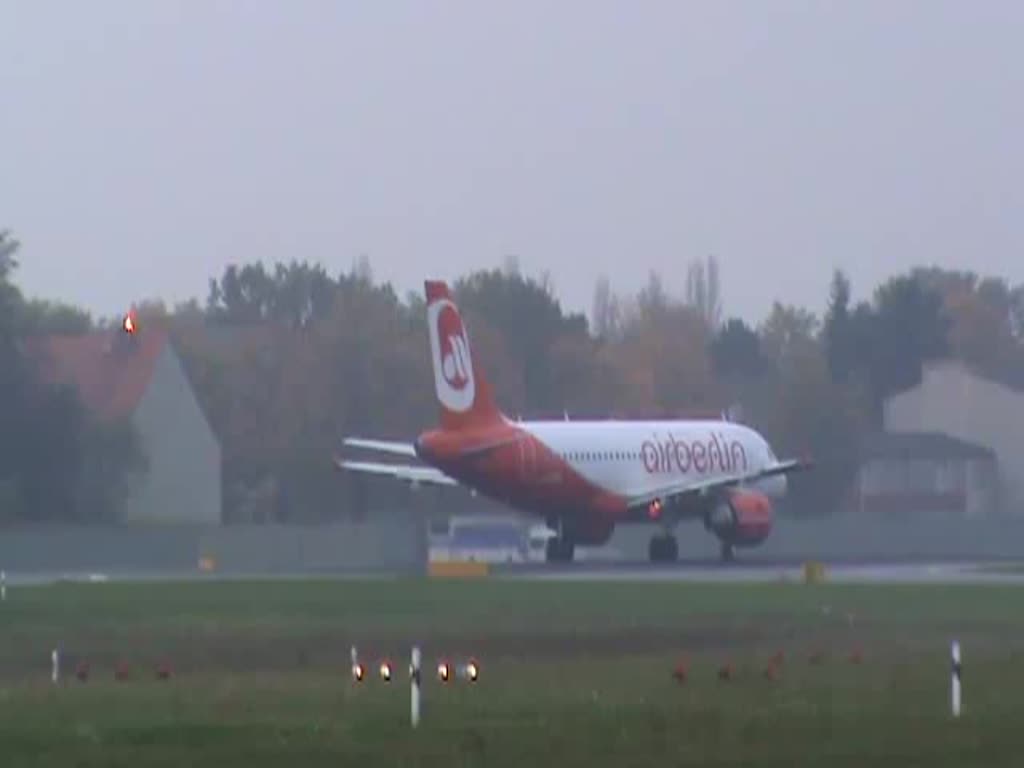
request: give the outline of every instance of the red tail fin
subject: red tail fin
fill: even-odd
[[[445,283],[440,281],[425,281],[427,320],[436,395],[440,406],[441,428],[454,430],[481,427],[503,421],[502,415],[494,402],[490,386],[473,361],[468,335],[460,314]]]

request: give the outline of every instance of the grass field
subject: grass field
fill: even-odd
[[[1020,766],[1024,677],[1024,588],[973,586],[705,585],[670,583],[604,583],[361,581],[208,582],[199,583],[62,585],[12,589],[0,607],[0,738],[4,766],[262,766],[415,765],[434,766],[613,765],[792,766]],[[479,684],[439,684],[432,675],[435,658],[477,655],[483,669]],[[409,728],[408,652],[412,640],[424,647],[423,723],[417,732]],[[390,687],[373,678],[356,688],[348,678],[349,648],[354,642],[369,665],[387,654],[399,673]],[[956,636],[964,647],[964,716],[957,722],[949,718],[949,641]],[[87,660],[89,681],[49,682],[49,650],[62,645],[66,672]],[[764,677],[768,659],[779,650],[785,655],[775,680]],[[688,679],[681,685],[670,674],[680,659],[688,660]],[[114,681],[118,661],[132,664],[132,680]],[[174,670],[169,680],[157,681],[153,669],[163,660]],[[729,662],[736,668],[732,681],[718,680],[718,668]]]

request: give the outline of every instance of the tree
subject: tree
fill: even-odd
[[[1014,294],[1005,280],[992,277],[981,278],[973,273],[953,272],[933,268],[926,270],[916,269],[910,274],[935,292],[943,299],[943,308],[949,322],[948,341],[950,354],[967,363],[981,374],[1008,384],[1024,383],[1024,341],[1020,336],[1015,317]]]
[[[259,322],[267,318],[272,303],[274,290],[273,279],[266,271],[262,263],[244,265],[241,269],[233,263],[226,268],[220,280],[211,279],[206,311],[215,319],[234,324]]]
[[[792,476],[784,508],[794,516],[826,517],[836,511],[846,497],[859,464],[861,442],[865,428],[860,402],[849,388],[833,382],[823,350],[815,340],[792,348],[785,362],[756,390],[750,413],[753,421],[782,455],[811,457],[815,464],[813,471]]]
[[[810,312],[804,309],[788,305],[775,301],[768,317],[762,324],[760,331],[762,349],[767,359],[777,366],[784,366],[794,355],[804,351],[808,346],[813,344],[818,324],[817,318]]]
[[[112,516],[123,497],[118,492],[118,482],[137,468],[139,453],[130,442],[110,449],[98,441],[119,427],[94,423],[73,389],[47,383],[40,375],[43,352],[35,342],[40,333],[69,332],[88,329],[88,315],[70,307],[35,301],[26,302],[12,280],[18,243],[5,232],[0,237],[0,416],[0,486],[4,507],[0,513],[5,519],[26,521],[88,519]],[[82,495],[88,483],[96,483],[96,474],[89,471],[89,461],[106,461],[112,470],[104,477],[106,495],[92,504]]]
[[[708,330],[702,319],[693,308],[671,300],[661,289],[660,281],[653,272],[650,282],[637,298],[638,312],[631,317],[623,328],[621,340],[614,345],[613,360],[620,373],[618,379],[623,385],[622,408],[629,413],[676,415],[720,409],[721,394],[716,388],[708,351],[709,343]]]
[[[880,409],[882,401],[891,394],[913,387],[921,381],[922,364],[926,361],[943,357],[949,353],[948,334],[950,323],[943,307],[943,300],[935,291],[926,287],[920,279],[909,275],[890,279],[875,291],[875,316],[870,342],[867,346],[876,409]]]
[[[640,316],[632,322],[644,322],[664,312],[668,309],[670,302],[664,287],[660,274],[653,270],[649,272],[647,284],[637,295],[635,301],[636,313]]]
[[[81,334],[93,330],[94,325],[91,315],[86,311],[67,304],[42,300],[31,300],[23,304],[20,328],[22,333],[33,334]]]
[[[686,295],[687,304],[696,310],[699,315],[713,332],[721,323],[722,307],[721,302],[719,268],[717,258],[712,255],[707,258],[706,263],[696,259],[690,263],[687,272]]]
[[[537,281],[518,274],[507,274],[499,270],[476,271],[456,282],[454,291],[461,310],[469,317],[483,318],[503,339],[508,354],[521,366],[524,386],[525,408],[531,411],[550,412],[559,408],[560,404],[550,380],[551,361],[550,348],[554,340],[564,333],[586,336],[588,331],[586,317],[576,314],[564,314],[548,280]]]
[[[617,337],[621,329],[621,311],[618,300],[611,288],[608,278],[603,276],[598,279],[595,290],[592,314],[592,327],[595,337],[601,340],[610,340]]]
[[[1020,341],[1024,341],[1024,284],[1016,286],[1011,292],[1010,297],[1010,309],[1011,327],[1014,337]]]
[[[620,372],[613,364],[611,358],[601,353],[607,346],[599,340],[580,334],[563,333],[553,341],[549,353],[551,368],[549,379],[552,389],[552,399],[560,410],[549,415],[556,416],[563,412],[575,418],[606,418],[620,394],[621,385]]]
[[[18,265],[15,255],[20,247],[20,243],[12,236],[9,230],[4,229],[0,231],[0,281],[7,281]]]
[[[823,326],[823,338],[829,370],[833,381],[846,381],[855,367],[855,363],[850,314],[851,289],[849,279],[841,270],[834,270],[830,289],[830,296]]]
[[[716,375],[724,379],[755,379],[765,372],[765,362],[761,349],[761,341],[757,333],[740,318],[730,318],[720,329],[711,341],[711,355]]]

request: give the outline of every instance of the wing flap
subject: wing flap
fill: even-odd
[[[416,483],[422,483],[451,486],[458,484],[455,480],[435,468],[405,465],[400,465],[372,462],[342,460],[335,457],[335,463],[338,468],[349,471],[381,475]]]

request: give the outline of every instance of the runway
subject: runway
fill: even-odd
[[[643,563],[631,564],[580,564],[575,566],[502,568],[495,572],[494,578],[551,581],[668,581],[718,583],[798,583],[804,580],[804,563],[738,563],[728,564],[692,562],[666,566]],[[828,583],[935,584],[1024,584],[1024,564],[999,562],[840,562],[824,564],[824,581]]]
[[[725,564],[706,561],[687,561],[671,565],[654,565],[644,562],[581,562],[568,565],[526,564],[495,564],[488,578],[502,580],[545,581],[591,581],[734,583],[800,583],[804,581],[804,563],[797,561],[766,561]],[[823,563],[825,583],[926,584],[965,584],[1024,585],[1024,561],[945,561],[933,562],[851,561]],[[62,583],[87,583],[134,582],[147,583],[237,580],[366,580],[404,578],[396,574],[313,571],[285,573],[254,573],[223,571],[210,573],[194,571],[168,572],[161,571],[103,572],[46,572],[18,573],[9,571],[5,574],[7,587],[41,586]]]

